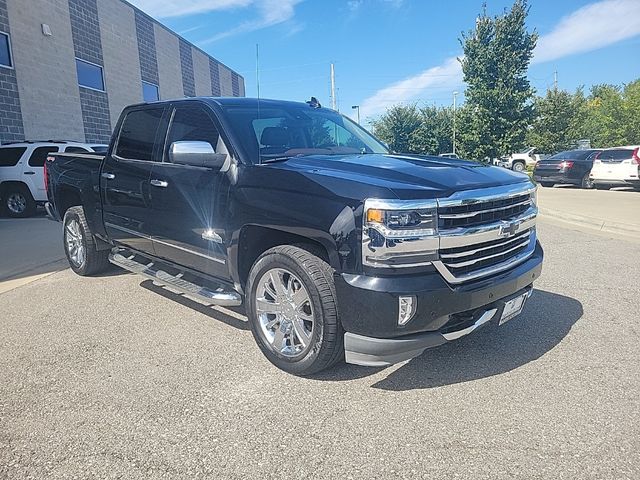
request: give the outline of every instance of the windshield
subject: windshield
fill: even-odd
[[[535,149],[535,147],[527,147],[527,148],[517,153],[522,154],[528,154],[534,151]]]
[[[377,153],[390,153],[385,146],[353,121],[331,110],[314,108],[304,105],[285,104],[281,105],[263,105],[260,109],[250,106],[229,106],[225,108],[231,126],[243,140],[246,152],[252,162],[258,163],[301,155],[339,155]]]

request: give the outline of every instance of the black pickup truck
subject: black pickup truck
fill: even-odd
[[[468,334],[489,322],[503,323],[520,313],[541,270],[543,252],[536,235],[536,188],[525,175],[469,161],[392,153],[376,138],[347,118],[312,101],[304,103],[242,98],[192,98],[125,107],[105,156],[56,154],[46,160],[48,215],[64,223],[64,246],[71,268],[80,275],[93,275],[106,268],[109,262],[213,305],[244,306],[257,344],[272,363],[288,372],[306,376],[343,360],[360,365],[383,366],[412,358],[425,350]]]

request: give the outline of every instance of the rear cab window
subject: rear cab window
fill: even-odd
[[[115,155],[121,159],[125,159],[143,161],[155,161],[154,154],[154,148],[159,130],[164,110],[164,106],[155,108],[147,108],[129,111],[123,121],[121,126],[117,143]]]
[[[0,167],[11,167],[17,165],[20,159],[24,154],[26,150],[26,147],[5,147],[0,149]]]
[[[32,167],[43,167],[47,157],[50,153],[54,153],[59,151],[59,147],[55,146],[42,146],[34,149],[29,158],[28,165]]]

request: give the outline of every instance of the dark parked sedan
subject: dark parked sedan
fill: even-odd
[[[586,149],[584,150],[574,150],[561,152],[538,162],[535,166],[533,176],[536,182],[540,184],[544,187],[550,187],[556,184],[573,184],[588,189],[593,188],[593,183],[589,176],[595,156],[602,150],[598,149]]]

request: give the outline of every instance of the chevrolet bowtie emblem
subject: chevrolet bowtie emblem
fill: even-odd
[[[514,236],[517,232],[519,230],[520,224],[516,222],[509,223],[505,222],[500,226],[499,235],[500,237],[504,237],[508,238]]]

